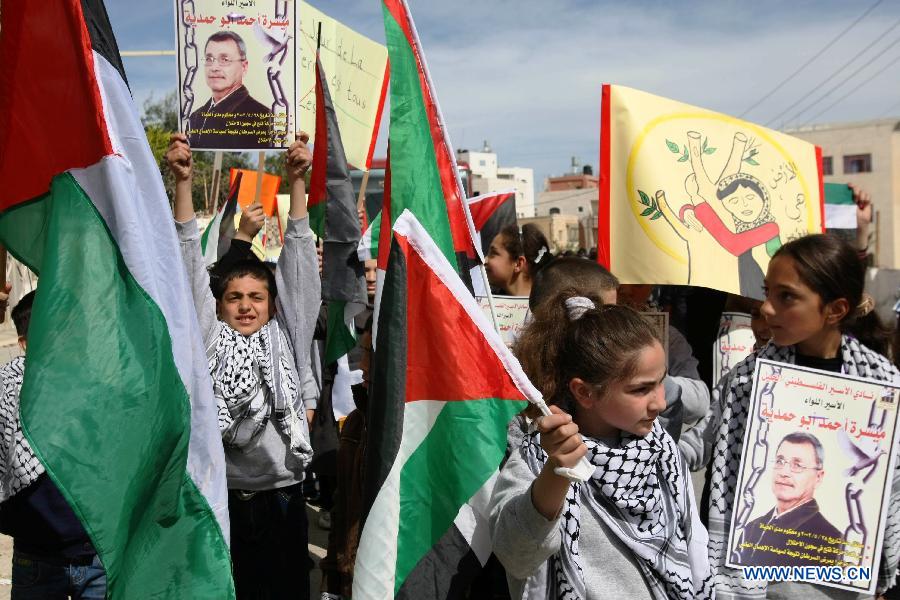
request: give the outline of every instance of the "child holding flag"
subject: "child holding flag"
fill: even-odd
[[[662,383],[667,373],[665,351],[649,323],[628,306],[603,305],[598,295],[580,296],[565,290],[542,303],[517,342],[516,352],[525,359],[523,368],[552,405],[553,414],[536,419],[536,427],[512,452],[498,479],[490,504],[494,551],[506,569],[513,598],[581,598],[708,598],[711,586],[706,533],[698,517],[689,475],[676,445],[656,419],[666,405]],[[555,473],[555,467],[573,467],[585,454],[596,468],[590,481],[575,484]]]
[[[312,161],[303,132],[285,155],[291,192],[290,218],[276,274],[257,261],[236,261],[221,272],[219,301],[209,290],[209,277],[203,260],[190,192],[192,172],[191,152],[184,134],[173,135],[166,157],[176,179],[174,214],[184,261],[190,280],[219,409],[219,424],[225,447],[231,526],[231,553],[237,598],[309,598],[309,562],[307,551],[307,521],[301,484],[312,455],[299,378],[308,359],[321,296],[315,247],[306,209],[304,175]]]

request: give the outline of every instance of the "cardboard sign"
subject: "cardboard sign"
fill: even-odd
[[[900,386],[760,359],[756,365],[728,546],[727,567],[759,566],[821,567],[827,578],[813,583],[860,592],[875,592],[896,453],[897,408]],[[851,572],[864,577],[840,578],[839,574]]]
[[[180,127],[187,135],[192,149],[242,151],[288,148],[295,127],[296,85],[296,42],[298,34],[295,2],[263,2],[259,0],[175,0]]]
[[[724,312],[721,318],[717,338],[713,346],[713,381],[716,383],[736,365],[745,359],[753,350],[756,341],[751,326],[751,316],[745,313],[731,312]]]
[[[511,347],[526,324],[530,313],[528,303],[528,297],[494,295],[493,300],[500,333],[503,340],[507,346]],[[477,300],[490,321],[492,315],[487,297],[479,296]]]

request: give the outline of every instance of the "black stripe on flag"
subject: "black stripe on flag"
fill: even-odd
[[[83,15],[90,37],[92,49],[106,59],[119,73],[123,81],[128,85],[128,83],[118,47],[105,6],[102,0],[82,0],[82,7]]]
[[[383,287],[370,389],[367,420],[368,439],[364,471],[363,510],[362,526],[397,457],[402,437],[405,402],[407,351],[407,268],[406,257],[396,239],[392,237],[391,249]]]
[[[464,537],[454,524],[423,557],[422,557],[406,578],[396,596],[396,600],[419,600],[425,598],[437,598],[449,600],[463,597],[475,578],[482,569],[482,565]]]

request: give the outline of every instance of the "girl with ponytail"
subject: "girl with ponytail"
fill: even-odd
[[[655,419],[666,405],[662,382],[666,375],[666,357],[660,341],[644,317],[629,307],[602,304],[599,297],[580,296],[570,289],[542,302],[514,348],[526,372],[552,406],[553,414],[535,419],[531,431],[515,444],[494,488],[490,512],[494,551],[506,569],[513,599],[708,598],[711,586],[705,530],[699,520],[689,476],[675,443]],[[572,467],[585,455],[596,468],[588,482],[573,483],[555,473],[555,467]]]

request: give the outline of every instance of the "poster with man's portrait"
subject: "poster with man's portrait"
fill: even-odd
[[[727,567],[832,567],[828,578],[813,583],[861,592],[874,593],[880,559],[892,473],[894,468],[899,387],[885,383],[759,359],[756,367],[730,531]],[[870,569],[871,578],[848,579],[847,572],[859,572],[858,567]]]
[[[176,45],[178,57],[178,77],[180,125],[193,149],[241,151],[288,148],[296,121],[296,41],[297,37],[296,2],[289,0],[176,0]]]

